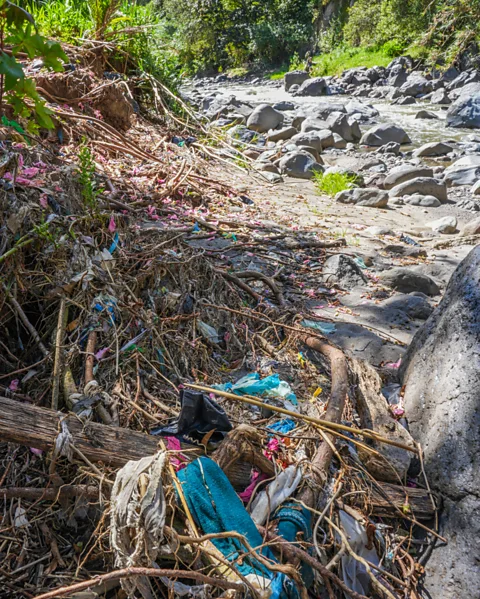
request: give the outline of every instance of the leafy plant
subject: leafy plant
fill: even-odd
[[[82,197],[87,207],[94,211],[97,209],[97,199],[104,189],[98,188],[95,176],[95,162],[91,151],[87,144],[84,142],[78,154],[79,162],[79,168],[78,170],[79,178],[82,188]]]
[[[357,178],[355,175],[346,173],[331,173],[325,174],[321,172],[314,172],[314,182],[317,192],[321,193],[322,192],[333,197],[338,193],[345,190],[350,189],[356,185]]]
[[[51,112],[45,106],[44,102],[38,93],[33,80],[26,77],[22,65],[16,58],[20,53],[24,53],[31,59],[38,57],[42,58],[44,66],[50,70],[59,71],[63,70],[62,60],[69,60],[58,43],[47,40],[37,32],[32,15],[22,8],[11,3],[7,0],[0,0],[0,116],[3,116],[3,103],[5,99],[13,108],[15,115],[28,119],[33,115],[37,121],[30,120],[27,127],[28,131],[36,131],[38,127],[53,128],[53,123],[50,116]],[[11,52],[6,51],[5,45],[11,46]]]

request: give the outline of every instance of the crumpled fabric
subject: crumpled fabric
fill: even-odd
[[[178,473],[178,477],[189,508],[195,521],[205,534],[233,531],[243,534],[252,548],[263,546],[263,540],[254,523],[227,477],[218,465],[210,458],[200,457]],[[293,581],[283,574],[274,573],[253,557],[246,556],[235,566],[242,575],[248,576],[250,581],[268,585],[270,599],[299,599],[298,591]],[[245,546],[236,538],[228,537],[212,539],[212,542],[228,561],[233,561],[246,551]],[[274,555],[268,547],[263,547],[259,552],[268,559],[276,562]]]
[[[232,426],[224,410],[213,400],[203,393],[194,391],[189,389],[180,390],[181,411],[177,420],[167,426],[158,427],[152,430],[150,434],[157,435],[185,435],[201,441],[204,436],[213,430],[215,431],[210,438],[211,441],[222,441],[226,434],[232,430]]]
[[[298,486],[302,478],[302,469],[295,466],[289,466],[276,477],[276,479],[269,484],[266,489],[256,496],[252,503],[251,516],[254,522],[258,525],[263,525],[271,512],[275,511],[277,507],[281,505],[283,501],[292,495]]]
[[[137,566],[150,567],[160,552],[164,538],[163,531],[165,523],[166,505],[163,491],[162,474],[166,460],[166,451],[161,451],[154,455],[145,457],[137,461],[130,461],[117,473],[111,496],[112,511],[111,516],[110,541],[115,557],[115,566],[120,569]],[[143,576],[121,580],[122,589],[131,597],[138,590],[145,599],[152,599],[149,580]],[[144,485],[144,494],[140,492]]]

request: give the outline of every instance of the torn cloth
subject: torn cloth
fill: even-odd
[[[263,540],[254,523],[225,474],[213,460],[201,457],[190,464],[178,474],[188,506],[196,522],[205,534],[233,531],[242,534],[253,548],[262,546]],[[274,573],[254,558],[249,556],[234,564],[240,573],[252,579],[251,575],[268,580],[271,599],[298,599],[298,592],[294,583],[283,574]],[[244,545],[236,538],[224,538],[212,539],[213,544],[231,563],[247,551]],[[274,555],[267,546],[258,551],[268,559],[276,562]]]

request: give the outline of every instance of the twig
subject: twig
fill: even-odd
[[[57,488],[10,487],[8,488],[0,488],[0,497],[9,499],[12,498],[19,498],[35,500],[39,500],[56,501],[61,498],[65,498],[83,496],[90,499],[94,499],[99,497],[99,488],[94,486],[82,485],[63,485]]]
[[[133,577],[137,576],[177,578],[189,579],[226,590],[230,590],[240,591],[244,590],[244,585],[217,578],[207,576],[199,572],[167,569],[158,569],[138,567],[134,567],[115,571],[100,575],[92,579],[71,585],[67,587],[62,587],[40,595],[36,595],[34,599],[53,599],[57,597],[62,597],[73,594],[110,581]]]
[[[95,350],[97,338],[97,332],[94,330],[89,333],[86,349],[85,373],[85,385],[91,382],[94,378],[93,370],[95,357]]]
[[[59,389],[62,366],[62,362],[63,352],[62,348],[68,312],[66,309],[66,301],[65,297],[61,297],[60,304],[55,342],[55,356],[53,372],[52,397],[51,408],[57,411],[58,407]]]
[[[262,402],[255,398],[248,396],[240,396],[225,391],[221,391],[214,388],[196,384],[184,383],[186,387],[193,388],[217,395],[277,412],[318,425],[331,434],[335,434],[335,430],[341,430],[367,437],[380,441],[384,443],[396,446],[409,451],[413,453],[417,453],[417,448],[405,445],[391,440],[375,434],[372,431],[364,429],[355,429],[355,428],[302,414],[297,413],[289,410]]]
[[[2,283],[3,288],[6,294],[9,301],[15,309],[23,323],[32,336],[36,342],[44,357],[48,357],[49,353],[48,351],[42,342],[40,337],[38,333],[28,319],[25,313],[20,305],[17,300],[13,297],[8,289],[4,283]]]

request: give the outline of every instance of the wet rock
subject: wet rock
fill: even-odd
[[[293,102],[285,101],[279,101],[281,102],[274,103],[273,106],[274,109],[280,111],[290,111],[295,110],[295,105]]]
[[[448,127],[463,128],[480,128],[480,92],[478,92],[470,96],[462,96],[451,105],[447,113],[446,120],[446,124]]]
[[[281,175],[277,173],[265,171],[264,173],[263,171],[263,176],[271,183],[278,183],[283,182],[283,179]]]
[[[439,533],[447,538],[449,544],[437,544],[428,562],[428,574],[423,583],[429,596],[445,599],[472,598],[478,594],[475,590],[480,588],[480,569],[478,565],[478,552],[471,549],[477,546],[480,535],[480,470],[477,465],[480,452],[480,412],[479,408],[480,370],[480,329],[479,325],[480,303],[480,246],[476,246],[462,262],[452,276],[445,294],[438,307],[415,336],[402,362],[400,373],[405,390],[404,399],[410,430],[414,438],[422,444],[426,474],[433,491],[443,494],[444,504],[440,519]]]
[[[402,197],[406,195],[411,195],[418,194],[426,196],[430,195],[435,197],[443,203],[447,201],[447,187],[445,182],[429,177],[420,177],[403,182],[389,190],[390,197]]]
[[[424,110],[420,110],[415,116],[416,119],[428,119],[433,120],[437,119],[438,121],[439,117],[436,114],[430,111]]]
[[[465,225],[460,234],[462,237],[474,235],[480,235],[480,218],[476,218]]]
[[[424,77],[420,75],[414,73],[408,77],[406,81],[400,88],[400,92],[404,95],[417,97],[417,96],[426,94],[432,91],[432,82],[428,80]]]
[[[395,142],[401,144],[410,143],[410,139],[406,132],[402,128],[395,125],[387,124],[381,124],[373,127],[366,132],[362,137],[359,144],[370,146],[376,146],[378,147],[390,142]]]
[[[327,259],[324,265],[322,276],[323,280],[329,285],[338,285],[343,289],[350,290],[356,287],[367,284],[368,280],[363,273],[359,265],[350,256],[342,254],[337,254]]]
[[[370,226],[364,231],[367,233],[373,236],[389,235],[393,235],[393,234],[392,230],[388,227],[376,226]]]
[[[317,102],[317,103],[306,106],[305,109],[309,118],[315,118],[321,120],[325,120],[333,113],[347,113],[346,108],[343,103],[335,102],[329,103],[321,102]]]
[[[453,146],[442,142],[431,142],[423,145],[412,153],[414,157],[442,156],[453,151]]]
[[[430,277],[414,271],[408,268],[398,267],[382,272],[379,277],[382,284],[397,290],[403,293],[421,292],[429,296],[434,296],[439,294],[440,290],[434,280]]]
[[[247,127],[257,132],[263,133],[276,128],[283,123],[284,116],[281,112],[276,110],[268,104],[261,104],[254,109],[254,110],[247,120]]]
[[[376,150],[377,153],[384,154],[392,154],[396,156],[400,155],[400,151],[401,147],[399,143],[394,142],[390,142],[388,143],[383,145]]]
[[[388,190],[406,181],[420,177],[433,177],[433,169],[425,167],[418,167],[407,165],[402,165],[391,170],[389,174],[385,179],[384,184],[384,188]]]
[[[463,88],[472,83],[479,82],[480,80],[479,74],[475,72],[471,72],[464,71],[458,75],[455,79],[446,85],[446,89],[449,91],[458,89]]]
[[[387,207],[388,201],[388,193],[382,190],[375,188],[354,188],[356,189],[347,190],[340,192],[335,196],[335,200],[340,203],[347,204],[354,204],[360,206],[379,208]]]
[[[304,81],[294,95],[299,96],[321,96],[326,94],[326,83],[324,78],[320,77],[309,79]]]
[[[356,100],[352,100],[345,105],[346,112],[351,116],[358,116],[360,120],[365,121],[377,117],[379,114],[378,110],[372,106]]]
[[[405,204],[414,205],[424,207],[437,207],[441,206],[441,202],[436,197],[432,196],[425,196],[416,194],[409,196],[405,196],[403,199]]]
[[[289,126],[282,129],[278,130],[269,131],[268,136],[268,140],[275,142],[280,141],[287,140],[293,137],[298,132],[296,128]]]
[[[398,98],[393,101],[392,104],[403,106],[401,105],[407,105],[416,104],[416,101],[414,97],[410,96],[406,96],[404,97]]]
[[[447,105],[451,104],[451,100],[447,92],[444,88],[440,88],[434,92],[430,98],[431,104]]]
[[[346,114],[344,113],[332,113],[328,118],[326,123],[328,129],[335,133],[339,134],[342,138],[348,142],[351,141],[358,141],[361,137],[361,132],[357,121],[350,122]]]
[[[433,231],[442,234],[453,234],[457,232],[457,221],[456,217],[452,216],[447,216],[442,218],[441,218],[430,223],[429,224]]]
[[[307,72],[302,70],[297,70],[286,73],[284,77],[284,83],[285,91],[293,91],[292,88],[293,85],[301,85],[310,78]]]
[[[408,77],[405,68],[401,65],[394,65],[392,68],[388,69],[389,75],[387,80],[387,84],[392,87],[399,88],[406,83]]]
[[[278,161],[278,166],[281,173],[295,178],[306,179],[311,179],[314,172],[323,172],[323,167],[317,163],[313,156],[309,153],[304,151],[297,151],[295,152],[289,152]]]
[[[480,156],[465,156],[452,164],[445,170],[444,179],[448,186],[474,185],[480,178]]]

